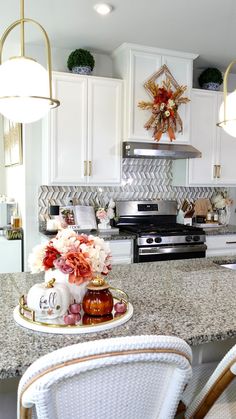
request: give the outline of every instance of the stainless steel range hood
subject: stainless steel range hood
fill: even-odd
[[[166,144],[137,142],[123,142],[123,158],[154,158],[177,159],[181,159],[201,157],[202,155],[200,151],[190,145],[182,145],[171,143]]]

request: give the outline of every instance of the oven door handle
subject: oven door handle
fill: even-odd
[[[167,246],[153,247],[149,247],[139,248],[139,255],[147,255],[171,253],[186,253],[201,252],[206,251],[207,247],[205,244],[200,244],[198,245],[191,245],[185,246],[187,245],[181,246]]]

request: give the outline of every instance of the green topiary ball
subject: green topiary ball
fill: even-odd
[[[69,55],[67,63],[68,69],[71,71],[73,67],[87,66],[91,68],[92,71],[95,65],[95,61],[94,58],[91,53],[87,50],[83,49],[76,49]]]
[[[201,73],[198,80],[199,82],[200,87],[201,87],[206,83],[215,83],[221,85],[223,81],[223,79],[221,71],[216,68],[207,68]]]

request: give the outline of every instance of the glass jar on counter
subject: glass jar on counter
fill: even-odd
[[[113,296],[109,290],[109,286],[104,279],[98,276],[91,280],[87,286],[87,291],[83,299],[83,304],[82,302],[84,312],[88,315],[93,316],[106,316],[112,314],[113,304]]]

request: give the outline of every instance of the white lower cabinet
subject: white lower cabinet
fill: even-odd
[[[43,163],[44,183],[54,185],[95,184],[119,184],[121,176],[121,164],[122,96],[123,81],[118,79],[76,75],[68,73],[53,73],[54,96],[60,100],[60,106],[56,109],[44,120],[43,133]]]
[[[206,255],[207,257],[214,256],[227,256],[236,255],[236,234],[230,234],[226,235],[206,235],[206,242],[207,248]]]
[[[109,241],[109,243],[112,255],[112,265],[119,264],[129,264],[133,262],[133,240],[126,239],[128,240],[113,240]]]
[[[0,273],[7,273],[22,272],[22,241],[20,240],[8,240],[4,237],[0,237]]]

